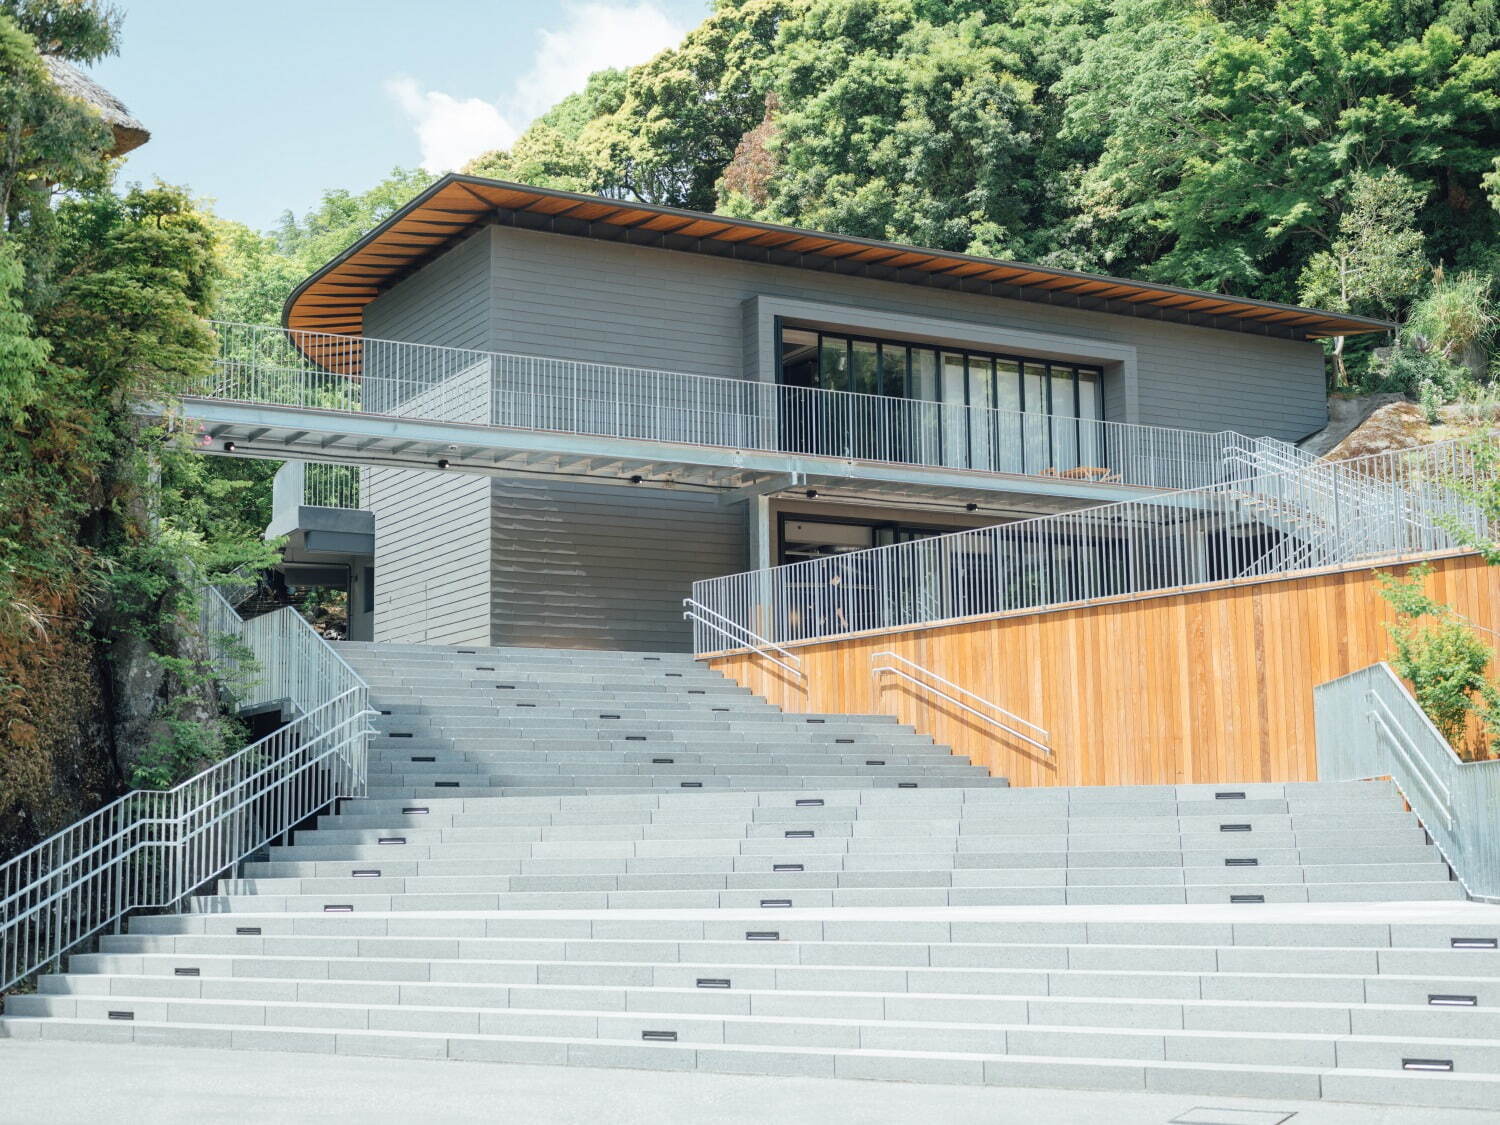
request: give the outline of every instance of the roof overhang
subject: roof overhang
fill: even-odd
[[[283,321],[287,328],[358,336],[363,332],[363,309],[381,293],[484,225],[493,224],[851,276],[858,276],[1068,307],[1296,339],[1308,339],[1389,331],[1395,325],[1381,320],[1144,282],[800,229],[748,220],[452,174],[434,184],[300,284],[285,302]],[[350,365],[331,355],[329,367]]]

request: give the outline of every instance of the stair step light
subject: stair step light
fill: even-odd
[[[700,988],[721,989],[727,989],[731,987],[731,978],[696,978],[696,987]]]
[[[790,908],[792,905],[792,900],[788,899],[760,899],[760,908]]]
[[[784,838],[791,839],[806,839],[815,837],[815,830],[784,830]]]
[[[107,1018],[112,1021],[133,1021],[135,1017],[133,1011],[119,1010],[109,1010]]]
[[[356,869],[352,871],[351,877],[356,878],[377,878],[381,877],[381,871],[377,869]]]
[[[1215,800],[1242,800],[1246,798],[1246,793],[1243,791],[1229,791],[1225,792],[1215,792]]]
[[[183,977],[195,978],[200,976],[200,969],[196,967],[174,967],[174,976]]]
[[[1427,1000],[1429,1006],[1460,1007],[1477,1007],[1477,995],[1449,994],[1429,994]]]
[[[1241,823],[1237,824],[1222,824],[1218,827],[1220,832],[1248,832],[1252,831],[1252,826],[1247,823]]]
[[[377,841],[378,845],[405,845],[407,841],[405,837],[396,836],[390,837],[379,837]]]
[[[1253,867],[1258,866],[1258,858],[1226,858],[1223,863],[1227,867]]]
[[[1454,1069],[1453,1060],[1447,1059],[1402,1058],[1402,1070],[1407,1071],[1438,1072],[1452,1072]]]
[[[1497,950],[1497,938],[1452,937],[1450,941],[1450,948],[1454,949],[1477,950]]]
[[[669,1030],[643,1030],[641,1033],[641,1039],[646,1041],[673,1042],[677,1042],[677,1032]]]
[[[804,864],[796,863],[798,864],[773,864],[772,869],[773,872],[804,872]]]
[[[1230,894],[1230,900],[1231,904],[1263,904],[1266,897],[1262,894]]]
[[[411,806],[413,807],[403,807],[401,811],[403,815],[425,815],[429,813],[429,807]]]
[[[254,927],[236,927],[236,936],[261,936],[262,932],[261,927],[256,926]]]
[[[780,936],[779,931],[746,931],[746,941],[780,941]]]
[[[824,799],[798,799],[794,802],[796,807],[823,807],[825,803]]]

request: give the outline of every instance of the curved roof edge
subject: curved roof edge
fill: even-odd
[[[597,238],[762,263],[931,286],[1004,298],[1296,339],[1307,339],[1388,331],[1396,326],[1383,320],[1140,281],[937,250],[456,174],[444,176],[297,286],[284,304],[282,320],[288,329],[361,336],[363,308],[379,294],[482,226],[494,223],[573,236]]]

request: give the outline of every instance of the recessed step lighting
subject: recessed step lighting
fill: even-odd
[[[429,813],[428,807],[412,806],[414,807],[402,807],[402,815],[424,815]]]
[[[1473,995],[1451,994],[1428,994],[1427,1003],[1432,1006],[1461,1007],[1477,1007],[1477,996]]]
[[[200,969],[196,967],[174,967],[174,976],[195,978],[200,976]]]
[[[1493,950],[1497,948],[1497,938],[1452,937],[1450,941],[1450,948],[1472,950]]]
[[[646,1041],[661,1042],[677,1042],[677,1032],[668,1030],[643,1030],[641,1033],[641,1038]]]
[[[804,872],[804,864],[797,863],[795,864],[773,864],[772,869],[773,872]]]
[[[835,744],[854,744],[855,739],[849,738],[835,738]]]
[[[1253,867],[1258,866],[1258,858],[1226,858],[1223,863],[1227,867]]]
[[[497,669],[493,666],[476,666],[475,670],[482,671],[493,671]]]
[[[1242,800],[1246,798],[1246,793],[1243,791],[1228,791],[1224,792],[1215,792],[1215,800]]]
[[[792,905],[792,900],[788,899],[762,899],[760,902],[760,908],[790,908]]]
[[[262,933],[261,927],[236,927],[236,936],[260,936]]]
[[[380,837],[377,841],[378,845],[404,845],[408,842],[405,837],[395,836],[393,837]]]
[[[377,878],[381,877],[381,871],[377,869],[356,869],[352,871],[351,877],[356,878]]]
[[[696,983],[696,987],[700,988],[721,989],[727,989],[731,987],[731,978],[697,978]]]
[[[1264,894],[1231,894],[1229,900],[1231,904],[1263,904],[1265,900]]]
[[[627,735],[624,740],[631,741],[645,741],[647,740],[646,736],[638,735]]]
[[[108,1013],[108,1019],[112,1021],[133,1021],[135,1017],[133,1011],[111,1010]]]
[[[905,789],[913,789],[918,788],[918,783],[914,782],[898,782],[897,787]]]
[[[823,799],[797,799],[795,802],[796,807],[823,807],[825,803]]]
[[[435,763],[435,756],[412,756],[411,761],[415,763]]]
[[[652,764],[675,764],[675,758],[666,757],[664,758],[652,758]]]
[[[435,787],[448,788],[456,788],[460,786],[460,783],[456,781],[437,781],[433,783]]]
[[[882,766],[886,765],[886,760],[865,760],[865,766]]]
[[[1452,1072],[1454,1069],[1453,1060],[1447,1059],[1402,1058],[1402,1070],[1407,1071],[1440,1072]]]
[[[806,839],[815,837],[815,830],[784,830],[784,838],[791,839]]]
[[[410,732],[387,732],[387,738],[412,738],[413,734]]]
[[[1239,823],[1237,824],[1222,824],[1218,827],[1220,832],[1251,832],[1252,826],[1247,823]]]
[[[323,909],[324,912],[353,912],[354,909],[352,904],[326,904]]]
[[[685,788],[702,788],[703,782],[680,782],[678,787]]]
[[[599,719],[612,719],[617,720],[621,718],[621,714],[600,714]]]
[[[780,937],[779,931],[746,931],[746,941],[779,941]]]

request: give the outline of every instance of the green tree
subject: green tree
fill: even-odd
[[[1312,255],[1303,269],[1299,283],[1302,303],[1338,311],[1394,318],[1418,290],[1428,269],[1423,236],[1413,225],[1424,194],[1393,169],[1376,174],[1358,170],[1349,179],[1349,194],[1331,246]],[[1344,361],[1344,337],[1336,337],[1332,349],[1336,385],[1348,384]]]

